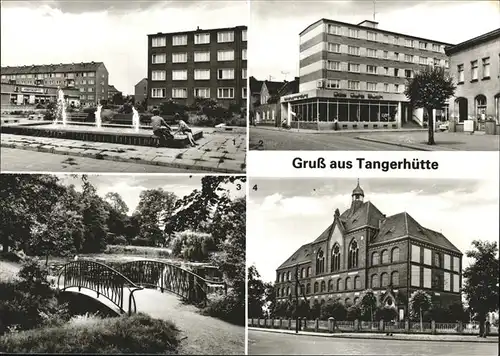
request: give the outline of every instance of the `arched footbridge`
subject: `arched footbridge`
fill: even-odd
[[[102,263],[91,261],[82,260],[70,262],[60,267],[58,271],[56,287],[62,291],[81,293],[94,298],[115,309],[120,314],[127,313],[132,314],[138,311],[136,300],[136,292],[146,289],[154,289],[162,293],[167,292],[173,293],[187,303],[200,304],[206,302],[208,294],[218,291],[227,292],[227,287],[224,282],[208,280],[188,270],[170,263],[150,260],[140,260],[124,263],[114,268]]]

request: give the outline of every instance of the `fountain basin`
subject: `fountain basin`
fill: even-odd
[[[158,138],[154,136],[150,128],[142,126],[138,133],[132,127],[123,125],[111,125],[103,124],[100,129],[93,125],[80,123],[76,125],[72,124],[65,125],[48,122],[39,122],[37,123],[1,125],[1,133],[30,136],[43,137],[51,137],[55,138],[96,142],[103,142],[130,145],[143,146],[155,146],[157,142]],[[189,143],[187,136],[183,134],[176,134],[171,146],[178,148],[187,146]],[[203,130],[193,128],[193,138],[197,140],[203,137]],[[178,128],[172,127],[173,132]]]

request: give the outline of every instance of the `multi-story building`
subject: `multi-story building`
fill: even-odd
[[[110,103],[114,102],[113,101],[113,97],[117,94],[123,95],[122,94],[122,92],[117,89],[116,88],[114,85],[108,85],[108,94],[107,101]]]
[[[448,67],[448,60],[444,48],[450,44],[434,40],[379,29],[377,22],[367,20],[357,24],[353,24],[325,19],[321,19],[307,27],[300,35],[300,93],[281,98],[283,119],[293,120],[292,125],[299,120],[302,128],[328,129],[333,127],[335,121],[339,121],[339,129],[374,128],[398,128],[404,126],[424,126],[424,109],[413,109],[404,93],[407,78],[412,78],[415,72],[430,64]],[[432,113],[443,120],[447,115],[446,108]]]
[[[358,183],[352,193],[351,206],[342,213],[336,208],[332,221],[322,234],[313,241],[302,246],[277,269],[276,290],[276,302],[285,302],[294,291],[297,273],[300,286],[311,304],[318,303],[322,304],[330,300],[339,300],[347,305],[358,303],[365,289],[372,289],[377,297],[378,305],[388,306],[397,310],[400,320],[407,316],[408,299],[415,290],[423,290],[430,294],[435,305],[439,304],[443,307],[462,301],[460,291],[462,280],[462,253],[442,234],[422,226],[406,212],[386,216],[372,203],[364,200],[364,192]]]
[[[247,90],[247,26],[237,26],[237,27],[189,31],[173,33],[160,33],[148,35],[148,107],[157,106],[168,99],[187,105],[192,104],[196,98],[214,98],[223,105],[229,107],[232,103],[241,107],[246,107]]]
[[[450,103],[450,110],[460,123],[468,119],[476,121],[476,129],[482,129],[486,119],[496,120],[497,125],[500,122],[500,28],[445,49],[450,59],[450,69],[457,85],[455,96]]]
[[[1,67],[1,80],[13,84],[39,85],[53,87],[62,87],[77,88],[80,92],[80,101],[83,106],[96,106],[100,101],[108,99],[108,72],[103,62],[93,62],[85,63],[37,65],[9,67]]]
[[[148,79],[146,78],[142,78],[134,87],[134,95],[135,101],[136,103],[140,103],[144,101],[148,96]]]

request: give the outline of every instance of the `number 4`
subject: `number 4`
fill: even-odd
[[[258,186],[256,185],[254,185],[252,189],[255,191],[259,190],[258,189]]]

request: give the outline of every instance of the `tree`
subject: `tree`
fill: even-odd
[[[449,98],[454,95],[456,87],[451,77],[444,67],[436,66],[427,66],[424,70],[417,72],[413,78],[408,78],[406,88],[404,93],[410,101],[412,107],[419,108],[424,108],[428,116],[428,145],[435,145],[434,136],[434,123],[432,118],[434,109],[441,109]]]
[[[362,311],[359,305],[352,305],[348,307],[346,316],[348,321],[353,321],[361,318]]]
[[[499,268],[498,247],[497,242],[493,242],[474,240],[472,243],[473,249],[465,252],[467,257],[474,260],[464,271],[463,276],[465,280],[463,291],[471,311],[476,314],[480,324],[480,336],[484,336],[484,325],[487,314],[492,311],[498,310],[499,306],[498,300],[499,296]]]
[[[274,317],[276,314],[277,305],[276,300],[276,293],[275,284],[271,282],[266,282],[264,283],[265,293],[264,295],[265,305],[271,317]]]
[[[366,289],[360,301],[360,307],[363,314],[368,314],[370,315],[370,319],[373,323],[374,313],[377,303],[376,297],[372,290],[370,289]]]
[[[124,103],[124,99],[122,93],[115,93],[112,98],[112,101],[113,105],[123,105]]]
[[[248,294],[247,298],[248,302],[248,317],[253,318],[257,318],[262,317],[263,313],[263,307],[266,300],[266,287],[264,283],[260,278],[260,275],[257,270],[255,266],[251,265],[248,269],[248,282],[247,286]]]
[[[127,205],[119,194],[115,192],[109,192],[105,195],[104,200],[108,202],[114,210],[121,214],[127,214],[129,210],[128,206]]]
[[[420,323],[420,329],[423,330],[423,313],[431,309],[432,307],[432,303],[431,296],[422,290],[417,290],[411,294],[409,304],[410,312],[413,317],[419,317]]]
[[[318,303],[313,304],[313,307],[320,308],[320,315],[321,319],[325,320],[332,316],[336,320],[345,320],[347,313],[346,307],[338,300],[334,301],[330,300],[322,305]]]

